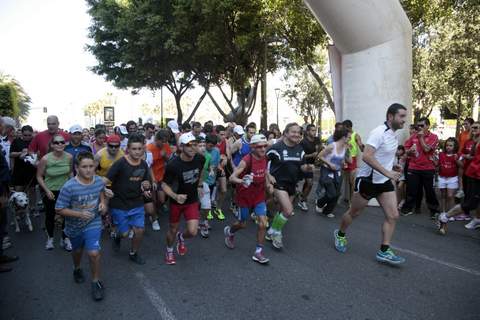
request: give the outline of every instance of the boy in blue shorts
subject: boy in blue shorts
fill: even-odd
[[[93,153],[87,151],[83,151],[78,154],[75,160],[75,167],[77,175],[66,182],[62,188],[55,206],[57,213],[65,217],[65,234],[70,238],[72,245],[72,254],[74,266],[73,276],[76,283],[83,283],[85,280],[80,264],[84,249],[86,250],[90,261],[92,275],[92,296],[95,301],[102,300],[104,296],[104,289],[102,284],[99,279],[100,265],[100,250],[101,222],[100,211],[103,215],[106,211],[106,202],[104,192],[105,185],[103,180],[94,174],[96,169]]]
[[[109,202],[110,211],[117,231],[113,241],[113,249],[118,252],[120,249],[121,239],[128,236],[130,228],[134,231],[134,235],[131,242],[131,247],[129,255],[129,259],[134,262],[141,265],[145,264],[145,260],[138,253],[144,233],[144,223],[145,217],[144,203],[145,199],[151,199],[151,182],[150,169],[147,164],[142,158],[144,154],[144,137],[136,134],[131,134],[128,140],[127,148],[128,154],[116,161],[109,170],[106,177],[107,181],[111,183],[112,187],[113,197]]]

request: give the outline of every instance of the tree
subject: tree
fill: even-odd
[[[317,125],[319,128],[322,118],[322,110],[324,106],[329,104],[328,103],[324,93],[319,84],[307,68],[302,69],[304,70],[290,70],[285,79],[294,79],[293,82],[287,85],[287,89],[283,95],[288,99],[290,105],[293,105],[297,114],[307,119],[309,123]]]
[[[9,116],[16,118],[20,120],[26,120],[29,114],[30,108],[31,99],[17,80],[10,76],[2,73],[0,73],[0,112],[2,115]]]
[[[335,108],[330,89],[321,74],[317,72],[316,64],[322,65],[326,60],[325,57],[319,56],[319,52],[326,48],[328,41],[328,37],[318,22],[306,6],[302,0],[266,0],[269,20],[268,20],[274,31],[277,41],[279,41],[283,65],[288,69],[302,69],[306,67],[318,83],[327,101],[328,106],[335,112]]]
[[[176,1],[124,1],[88,0],[89,7],[88,11],[92,18],[92,24],[89,29],[89,35],[94,43],[86,47],[97,58],[98,64],[91,69],[96,73],[103,75],[117,87],[124,89],[132,89],[132,94],[143,88],[155,90],[165,86],[174,96],[177,109],[177,121],[181,124],[183,117],[181,99],[188,89],[193,88],[196,77],[188,57],[192,56],[194,47],[186,39],[182,42],[176,34],[177,21],[175,19]],[[198,107],[207,93],[198,100]]]

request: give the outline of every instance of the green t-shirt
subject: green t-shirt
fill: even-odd
[[[59,191],[65,183],[70,178],[71,166],[71,162],[66,151],[64,154],[62,158],[58,159],[54,158],[53,153],[47,153],[47,162],[45,172],[45,176],[44,180],[46,185],[50,191]]]

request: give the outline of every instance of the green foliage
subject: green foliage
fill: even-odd
[[[31,99],[25,92],[22,86],[11,76],[0,73],[0,115],[8,116],[22,120],[26,120],[28,116],[30,108]]]

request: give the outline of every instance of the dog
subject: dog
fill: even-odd
[[[23,215],[24,222],[30,232],[34,231],[33,230],[33,226],[30,218],[30,214],[28,206],[29,206],[29,198],[25,192],[13,192],[9,199],[9,206],[13,213],[13,222],[15,226],[15,232],[20,232],[20,225],[19,223]]]

